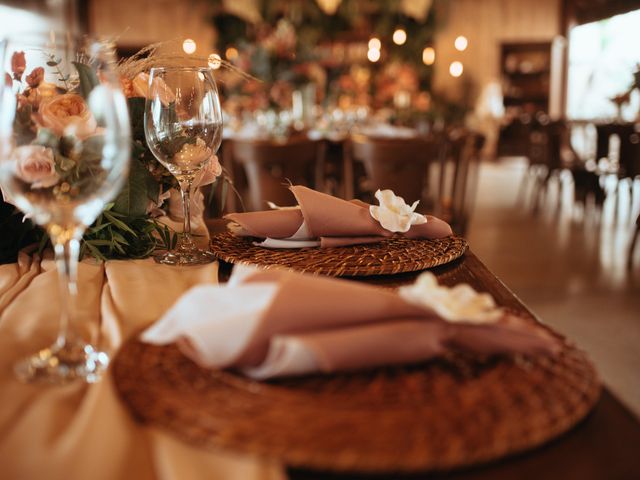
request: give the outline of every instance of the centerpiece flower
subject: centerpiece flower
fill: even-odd
[[[35,189],[53,188],[53,195],[60,194],[74,187],[76,168],[89,168],[92,161],[101,160],[102,134],[88,107],[89,95],[93,88],[101,88],[101,72],[94,70],[80,58],[73,64],[76,72],[62,73],[62,60],[53,54],[44,53],[47,67],[37,66],[30,69],[24,52],[14,52],[11,58],[11,73],[4,76],[5,84],[15,95],[16,112],[13,129],[17,146],[12,152],[17,177]],[[176,244],[178,232],[173,231],[163,219],[181,220],[180,198],[175,177],[155,159],[147,147],[144,134],[144,104],[149,91],[149,70],[154,66],[194,60],[178,59],[158,53],[158,45],[151,45],[118,65],[117,69],[128,104],[132,136],[130,173],[122,191],[86,231],[81,244],[83,251],[99,259],[122,258],[141,258],[151,255],[156,248],[169,249]],[[42,249],[46,244],[47,236],[41,229],[22,217],[10,204],[11,199],[3,192],[0,208],[0,224],[7,233],[0,244],[0,262],[14,261],[19,248],[39,239]],[[179,152],[190,163],[196,156],[207,165],[194,181],[191,210],[194,224],[199,225],[204,211],[205,196],[199,189],[210,184],[225,185],[220,196],[224,198],[229,183],[216,156],[204,145],[186,143]],[[159,85],[166,106],[175,102],[175,93],[165,85]],[[45,82],[45,78],[57,76],[56,83]],[[210,202],[214,192],[211,188]]]

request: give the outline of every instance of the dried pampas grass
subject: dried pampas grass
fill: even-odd
[[[116,70],[119,75],[124,78],[131,79],[135,78],[139,73],[148,72],[151,68],[156,67],[200,66],[205,67],[209,65],[209,58],[181,53],[181,42],[174,40],[151,44],[143,48],[130,57],[119,61]],[[228,71],[248,80],[257,80],[256,78],[236,67],[232,64],[220,58],[215,60],[220,63],[220,68]]]

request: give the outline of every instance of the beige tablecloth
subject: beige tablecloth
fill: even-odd
[[[21,254],[17,264],[0,265],[0,477],[11,479],[163,479],[279,479],[285,476],[280,465],[255,458],[224,451],[214,453],[191,447],[164,431],[136,423],[118,398],[110,374],[96,385],[71,384],[60,388],[22,384],[13,377],[12,365],[18,359],[52,343],[58,326],[57,273],[53,261]],[[187,289],[196,283],[217,283],[217,264],[194,267],[172,267],[155,264],[152,260],[98,262],[88,261],[81,263],[79,271],[80,306],[84,323],[98,325],[101,345],[113,354],[122,341],[135,330],[154,321]]]

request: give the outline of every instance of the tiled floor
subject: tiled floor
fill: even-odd
[[[544,321],[568,336],[589,353],[606,384],[640,417],[640,244],[636,250],[632,269],[628,270],[626,264],[628,246],[635,219],[640,209],[640,191],[636,190],[635,203],[629,212],[628,198],[621,198],[621,208],[614,212],[613,200],[605,203],[601,216],[588,211],[585,215],[571,204],[570,190],[566,191],[561,208],[557,206],[557,190],[551,189],[545,206],[537,215],[533,215],[530,208],[518,202],[519,186],[526,170],[524,159],[503,159],[499,162],[482,165],[473,219],[467,236],[474,251],[503,282],[510,288]]]

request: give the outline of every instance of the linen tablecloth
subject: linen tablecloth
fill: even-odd
[[[22,384],[13,376],[12,365],[16,360],[52,343],[58,328],[59,306],[56,269],[53,261],[21,253],[17,263],[0,266],[0,469],[2,478],[15,479],[138,479],[280,479],[285,477],[283,468],[274,462],[225,451],[210,452],[189,446],[165,431],[136,423],[118,397],[110,373],[95,385],[75,384],[59,387]],[[158,319],[182,293],[197,283],[217,283],[217,264],[193,267],[173,267],[156,264],[150,259],[105,262],[83,261],[79,269],[80,312],[84,323],[98,326],[101,347],[106,348],[113,357],[119,345],[133,332]]]

